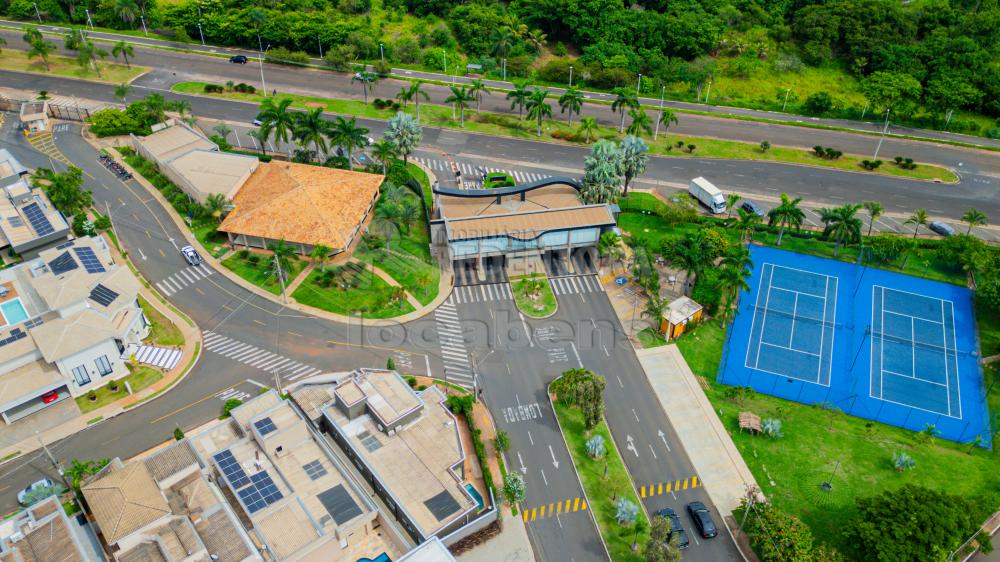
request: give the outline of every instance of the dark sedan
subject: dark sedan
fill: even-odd
[[[248,60],[247,56],[241,55],[234,55],[229,58],[229,63],[240,64],[247,64]]]
[[[765,214],[764,210],[752,200],[744,199],[741,203],[740,208],[747,212],[763,217]]]
[[[656,512],[657,516],[662,517],[669,520],[671,525],[671,530],[670,537],[671,539],[676,535],[678,539],[678,548],[685,549],[689,546],[689,540],[685,531],[682,525],[679,517],[673,509],[669,508],[665,508]]]
[[[689,515],[693,521],[703,538],[711,538],[716,537],[718,533],[716,525],[707,508],[702,502],[696,501],[689,503],[686,507]]]

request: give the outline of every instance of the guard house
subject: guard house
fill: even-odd
[[[30,101],[22,103],[19,114],[22,126],[31,133],[50,130],[50,119],[48,113],[48,105],[47,101]]]
[[[615,228],[616,222],[611,206],[604,204],[584,204],[579,197],[580,184],[571,178],[547,178],[536,182],[494,189],[469,189],[435,188],[435,205],[431,228],[434,245],[442,263],[450,263],[457,274],[472,270],[480,283],[486,280],[488,271],[501,270],[511,274],[532,273],[530,263],[544,263],[550,274],[561,275],[595,271],[597,261],[597,243],[602,233]]]
[[[668,340],[676,338],[683,334],[688,324],[699,321],[702,317],[703,311],[703,307],[693,300],[685,296],[681,296],[670,303],[663,312],[659,329],[660,333]]]

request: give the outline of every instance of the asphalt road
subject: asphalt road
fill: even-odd
[[[771,111],[765,111],[715,105],[667,100],[663,103],[665,107],[694,110],[723,116],[752,117],[792,123],[804,123],[845,128],[863,132],[878,132],[882,131],[883,121],[869,114],[870,121],[816,118]],[[182,43],[147,37],[140,37],[93,31],[91,35],[95,38],[111,41],[124,40],[137,45],[163,48],[182,49],[214,55],[221,54],[229,55],[242,54],[253,60],[259,59],[259,51],[244,49]],[[1000,139],[989,139],[947,132],[893,126],[890,132],[900,135],[911,135],[931,139],[944,139],[987,146],[1000,147]],[[392,74],[406,78],[469,84],[471,78],[444,73],[420,71],[393,67]],[[614,96],[606,93],[583,90],[588,99],[606,101],[614,100]],[[486,79],[485,84],[490,88],[513,89],[514,85],[508,81]],[[661,102],[658,98],[641,97],[640,102],[653,107]],[[44,25],[42,30],[65,34],[65,27]],[[11,27],[23,27],[23,22],[0,20],[0,24]],[[9,41],[19,38],[20,32],[4,31]],[[557,97],[565,89],[553,87],[548,89]],[[398,90],[398,84],[389,92],[381,97],[393,97]],[[312,58],[312,64],[323,64],[322,59]],[[749,139],[755,143],[763,138]],[[510,104],[498,104],[505,107]],[[680,128],[681,133],[688,132]]]

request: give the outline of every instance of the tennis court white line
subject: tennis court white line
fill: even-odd
[[[899,373],[886,369],[882,369],[883,375],[887,374],[892,375],[903,378],[919,381],[923,383],[939,386],[947,388],[950,386],[946,383],[940,383],[901,373]]]
[[[829,293],[829,277],[827,277],[824,289],[824,298],[823,317],[821,327],[821,338],[819,350],[821,354],[824,348],[826,324],[827,300]],[[821,379],[822,361],[819,361],[817,368],[817,380]],[[832,364],[832,357],[831,362]]]
[[[810,296],[810,297],[824,299],[824,296],[815,294],[805,291],[778,286],[773,286],[770,288],[777,290]],[[823,274],[814,274],[817,275],[821,275],[825,277],[830,277]]]
[[[771,272],[768,281],[768,291],[765,300],[764,313],[762,317],[762,326],[760,335],[758,337],[757,353],[754,368],[756,369],[759,364],[760,347],[763,342],[763,334],[766,328],[766,322],[769,299],[771,292],[775,266],[772,264]]]
[[[787,379],[792,379],[797,381],[829,387],[829,385],[824,385],[818,381],[808,379],[798,376],[779,373],[762,368],[755,369],[755,370]]]
[[[747,350],[744,365],[744,367],[750,367],[749,362],[749,356],[753,348],[752,343],[757,314],[757,310],[759,310],[759,302],[763,287],[763,281],[758,286],[758,291],[755,303],[754,314],[751,320],[751,328],[748,335]],[[763,279],[765,270],[769,264],[766,263],[761,265],[761,278]],[[759,357],[759,345],[756,351]]]
[[[783,346],[762,341],[760,344],[762,346],[766,346],[779,349],[782,349],[793,352],[812,356],[817,357],[822,357],[822,354],[800,350],[790,347]]]
[[[892,311],[893,310],[884,309],[884,311],[892,315],[914,319],[919,319],[924,322],[941,325],[943,326],[943,322],[938,322],[940,321],[925,318],[904,313]],[[945,301],[941,300],[940,302],[944,303]]]
[[[791,326],[789,338],[789,342],[788,346],[790,350],[792,345],[794,339],[794,334],[796,322],[797,314],[797,306],[799,295],[797,291],[794,298],[793,306]]]

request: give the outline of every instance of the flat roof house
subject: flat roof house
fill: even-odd
[[[19,115],[21,124],[30,132],[35,132],[50,130],[50,121],[47,101],[29,101],[21,104]]]
[[[306,380],[292,392],[292,398],[329,433],[415,541],[421,543],[435,536],[443,537],[469,523],[479,510],[479,503],[468,490],[464,468],[465,455],[455,418],[444,404],[446,396],[434,386],[417,393],[396,371],[361,369],[339,376],[337,382]]]
[[[288,162],[261,163],[233,198],[233,207],[217,230],[227,233],[231,244],[264,249],[281,239],[292,245],[303,255],[308,254],[317,244],[332,248],[332,254],[347,251],[357,237],[377,200],[384,177],[380,175]]]
[[[104,562],[106,559],[90,526],[66,515],[65,511],[57,496],[51,496],[0,522],[0,562]]]
[[[88,509],[113,560],[120,562],[209,562],[262,562],[262,558],[222,493],[203,473],[203,467],[187,440],[182,440],[141,459],[132,460],[126,463],[117,458],[82,486],[82,492]]]
[[[141,286],[131,271],[115,263],[103,237],[79,238],[42,252],[36,259],[0,271],[0,418],[8,424],[129,373],[122,355],[129,344],[137,344],[148,334],[149,324],[136,299]]]
[[[406,550],[406,544],[390,522],[384,520],[376,505],[348,474],[346,468],[324,440],[289,402],[272,390],[260,395],[231,411],[231,420],[189,438],[197,454],[209,464],[255,540],[270,559],[325,562],[353,562],[364,559],[379,560],[382,555],[396,561]]]
[[[139,155],[156,164],[160,171],[188,195],[202,204],[210,194],[220,193],[230,200],[259,165],[256,157],[239,154],[220,152],[219,147],[201,133],[183,122],[171,120],[167,126],[145,137],[132,136],[133,147]]]
[[[43,190],[32,188],[28,170],[23,166],[5,149],[0,149],[0,187],[3,191],[0,195],[0,249],[9,247],[15,252],[26,258],[34,256],[43,248],[57,243],[66,239],[70,232],[70,226],[67,221],[51,202]]]

